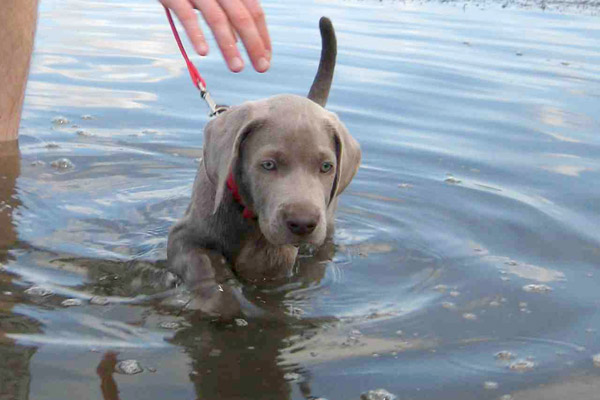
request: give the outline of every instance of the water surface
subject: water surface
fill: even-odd
[[[36,46],[23,117],[19,154],[3,145],[0,178],[0,397],[24,399],[114,398],[117,386],[120,398],[297,399],[316,397],[351,399],[370,389],[384,388],[404,399],[495,399],[510,393],[516,398],[539,398],[538,385],[581,379],[590,394],[598,391],[592,357],[600,352],[599,272],[600,150],[600,30],[596,16],[507,7],[494,3],[438,3],[264,1],[275,49],[272,70],[262,76],[249,70],[237,75],[228,73],[217,53],[196,62],[218,102],[232,104],[282,93],[306,94],[315,73],[320,50],[317,22],[321,14],[331,17],[338,32],[338,64],[328,107],[337,113],[363,147],[363,166],[340,202],[334,248],[325,249],[327,262],[302,259],[293,278],[277,286],[244,288],[248,299],[278,319],[247,319],[248,325],[191,319],[177,312],[177,295],[165,286],[166,233],[187,207],[208,115],[189,79],[158,3],[151,1],[42,1]],[[128,358],[138,360],[145,372],[131,376],[114,374],[114,363]],[[63,299],[80,298],[82,306],[64,307]],[[55,162],[65,157],[73,164],[63,168]],[[42,297],[31,287],[52,290]],[[108,299],[108,305],[97,304],[98,295]]]

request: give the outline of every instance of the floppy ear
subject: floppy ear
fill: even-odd
[[[213,213],[216,212],[222,200],[228,176],[231,171],[235,173],[239,156],[240,145],[244,139],[256,126],[259,122],[257,121],[252,103],[246,103],[239,106],[233,107],[220,114],[207,125],[204,132],[203,159],[204,165],[209,179],[216,189]]]
[[[330,121],[332,125],[336,150],[337,165],[335,178],[331,194],[330,201],[343,192],[350,183],[358,170],[361,160],[361,151],[359,143],[352,137],[348,131],[335,114],[331,113]]]

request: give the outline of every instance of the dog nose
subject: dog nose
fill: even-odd
[[[314,217],[310,217],[297,217],[287,220],[286,223],[288,228],[293,234],[298,235],[307,235],[313,232],[316,227],[319,219]]]
[[[319,208],[308,202],[300,202],[298,203],[288,204],[282,208],[282,222],[292,234],[299,236],[306,236],[311,234],[317,227],[320,222],[320,215]]]

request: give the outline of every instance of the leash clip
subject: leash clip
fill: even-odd
[[[207,104],[210,110],[209,117],[215,116],[227,110],[228,107],[217,105],[212,98],[207,90],[205,82],[196,68],[190,60],[184,48],[174,23],[169,9],[164,5],[165,12],[173,34],[180,51],[187,65],[188,70],[193,83],[200,92],[202,98]]]
[[[200,94],[202,98],[207,104],[210,110],[209,117],[217,116],[227,110],[228,108],[227,106],[217,105],[206,88],[200,85],[199,90],[200,90]]]

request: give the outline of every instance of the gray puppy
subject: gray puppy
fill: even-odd
[[[224,283],[232,276],[231,269],[241,280],[256,281],[289,275],[294,265],[300,245],[321,246],[333,233],[334,216],[338,197],[349,184],[359,167],[361,156],[360,146],[336,116],[324,108],[332,81],[336,56],[336,38],[330,19],[322,18],[320,22],[322,49],[318,71],[307,98],[294,95],[281,95],[232,107],[209,122],[204,133],[203,159],[200,164],[194,184],[191,202],[183,218],[171,229],[168,242],[168,262],[170,268],[196,295],[193,307],[214,315],[236,313],[240,300],[239,292]]]

